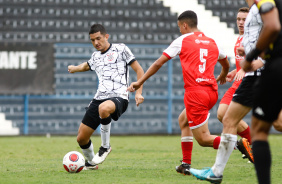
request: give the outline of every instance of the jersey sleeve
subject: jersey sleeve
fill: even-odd
[[[182,39],[177,38],[179,39],[174,40],[170,45],[168,48],[163,51],[163,55],[164,55],[168,58],[170,59],[175,57],[180,54],[181,49],[182,45]]]
[[[94,69],[94,63],[95,65],[94,61],[94,57],[95,53],[94,52],[91,56],[91,57],[87,62],[88,65],[91,71],[95,70]]]
[[[122,57],[127,64],[130,65],[131,64],[136,60],[135,57],[129,48],[125,45],[124,49],[122,53]]]
[[[222,60],[227,58],[227,56],[224,50],[220,47],[218,47],[219,51],[219,53],[218,60]]]

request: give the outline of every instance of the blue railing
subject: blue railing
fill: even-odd
[[[24,110],[23,121],[24,121],[23,126],[23,134],[28,136],[29,132],[29,110],[30,100],[37,99],[45,100],[68,99],[90,99],[94,97],[90,95],[84,96],[86,95],[57,95],[59,94],[51,95],[34,95],[26,94],[24,95],[0,95],[0,99],[23,99]],[[167,87],[168,95],[148,95],[143,97],[148,100],[166,100],[168,108],[167,109],[167,133],[170,134],[172,133],[172,104],[173,100],[178,99],[183,99],[183,96],[175,96],[172,94],[173,78],[173,65],[171,59],[167,64],[167,77],[168,75]],[[74,59],[89,59],[91,55],[86,55],[82,53],[74,54],[59,53],[58,49],[67,47],[68,48],[88,48],[93,46],[90,44],[76,44],[62,43],[58,43],[54,45],[56,50],[55,57],[55,62],[59,59],[66,59],[70,58]],[[142,49],[147,48],[160,48],[165,49],[168,45],[147,45],[127,44],[131,48],[138,48]],[[136,58],[141,59],[150,59],[154,61],[161,55],[143,55],[135,54]],[[134,99],[133,95],[130,95],[130,99]]]

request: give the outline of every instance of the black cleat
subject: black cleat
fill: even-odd
[[[180,164],[182,165],[176,166],[176,171],[179,173],[186,175],[191,175],[190,170],[190,166],[192,165],[185,163]]]

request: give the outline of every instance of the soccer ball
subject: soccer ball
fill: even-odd
[[[66,154],[63,159],[63,165],[66,171],[72,173],[77,173],[81,171],[84,168],[85,164],[85,160],[82,154],[76,151],[71,151]]]

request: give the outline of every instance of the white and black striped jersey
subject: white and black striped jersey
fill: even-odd
[[[258,9],[256,5],[254,3],[250,9],[247,17],[245,22],[244,29],[244,33],[242,43],[245,50],[245,54],[247,55],[251,50],[255,48],[261,29],[263,25],[263,23]],[[258,76],[259,75],[260,75],[262,67],[255,72],[248,72],[244,75],[247,76],[253,76],[256,72]],[[261,62],[265,62],[265,61],[260,58],[263,61]]]
[[[88,62],[90,69],[91,70],[95,71],[97,75],[99,80],[99,84],[98,89],[93,99],[100,100],[115,97],[120,97],[124,99],[129,100],[129,96],[127,90],[129,79],[129,70],[128,66],[136,60],[130,49],[124,44],[111,44],[108,50],[102,53],[99,51],[95,51]]]

